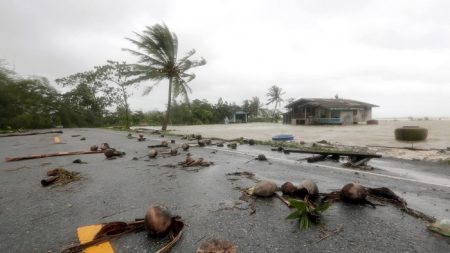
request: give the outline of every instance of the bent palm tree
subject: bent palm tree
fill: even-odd
[[[206,61],[202,58],[199,60],[190,60],[189,58],[195,54],[194,48],[186,54],[183,58],[177,60],[178,42],[176,34],[171,32],[166,25],[157,24],[150,27],[146,27],[142,34],[134,33],[139,38],[135,39],[126,38],[137,46],[138,50],[123,49],[139,57],[139,64],[132,64],[132,69],[128,75],[136,77],[129,82],[133,83],[150,80],[156,83],[146,88],[144,95],[148,94],[161,80],[168,79],[169,83],[169,87],[167,109],[165,119],[163,123],[162,130],[166,130],[169,122],[172,98],[175,98],[181,95],[188,101],[188,93],[192,93],[188,83],[195,78],[195,74],[186,72],[195,67],[205,65]]]
[[[281,90],[283,89],[275,85],[274,84],[271,88],[270,86],[268,93],[266,94],[268,98],[268,103],[265,105],[268,105],[274,103],[275,103],[275,106],[273,114],[273,118],[275,119],[276,110],[279,104],[283,101],[282,96],[283,95],[286,93]]]

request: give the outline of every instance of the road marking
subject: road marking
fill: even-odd
[[[97,225],[91,225],[77,228],[77,233],[80,243],[84,243],[92,241],[95,236],[97,233],[102,227],[103,226],[99,224]],[[108,242],[104,242],[97,245],[92,246],[88,248],[83,251],[85,253],[114,253],[114,251],[110,243]]]

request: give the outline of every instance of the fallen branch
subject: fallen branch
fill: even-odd
[[[51,157],[60,156],[79,155],[86,154],[94,154],[103,153],[103,151],[74,151],[72,152],[62,152],[45,154],[41,154],[25,156],[15,157],[6,157],[5,160],[7,162],[19,161],[23,160],[36,159]]]
[[[275,196],[279,199],[285,204],[289,207],[291,207],[291,205],[288,200],[283,197],[279,192],[275,192]]]
[[[42,134],[54,134],[59,133],[57,134],[61,134],[64,132],[61,130],[58,130],[56,131],[37,132],[23,133],[7,134],[0,135],[0,137],[6,137],[23,136],[37,135]]]

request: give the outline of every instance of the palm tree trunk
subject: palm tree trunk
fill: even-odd
[[[122,87],[123,96],[124,100],[125,109],[126,123],[126,129],[129,129],[130,125],[129,120],[129,108],[128,99],[126,91],[124,87]]]
[[[167,130],[167,126],[170,118],[171,100],[172,94],[172,77],[170,77],[169,80],[169,85],[168,100],[167,109],[165,119],[163,123],[162,129],[163,131]]]

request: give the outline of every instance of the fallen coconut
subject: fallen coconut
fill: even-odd
[[[307,197],[313,198],[317,197],[319,193],[318,188],[316,183],[311,180],[308,179],[301,182],[298,187],[297,194],[298,196],[302,198]]]
[[[249,146],[250,145],[255,145],[256,142],[254,141],[256,140],[250,139],[248,141]]]
[[[108,158],[110,158],[116,155],[115,149],[114,149],[109,148],[105,150],[104,155]]]
[[[154,149],[150,150],[149,149],[148,156],[150,158],[154,158],[158,155],[158,151]]]
[[[261,197],[269,197],[273,195],[277,189],[277,185],[273,182],[264,180],[259,182],[253,187],[252,195],[258,196]]]
[[[297,187],[292,183],[290,182],[286,182],[281,186],[281,190],[283,193],[284,194],[294,196],[297,191]]]
[[[226,240],[221,240],[214,239],[203,242],[201,245],[197,250],[196,253],[237,253],[236,246],[234,245],[230,242]]]
[[[265,155],[263,154],[258,154],[257,158],[255,159],[261,161],[266,161],[267,159]]]
[[[170,154],[173,156],[177,155],[178,153],[178,149],[177,148],[173,148],[170,150]]]
[[[166,140],[162,140],[161,142],[161,146],[163,146],[167,147],[168,146],[168,142]]]
[[[110,148],[109,144],[107,143],[103,143],[100,145],[100,149],[103,151],[104,151]]]
[[[98,146],[97,145],[93,145],[91,146],[90,147],[90,151],[97,151],[98,150]]]
[[[365,187],[360,184],[356,183],[350,183],[348,184],[347,184],[341,189],[340,194],[341,199],[344,201],[352,203],[364,203],[366,202],[366,198],[368,195],[368,191]]]
[[[150,235],[164,235],[168,230],[172,222],[172,217],[168,209],[164,206],[157,204],[152,204],[148,209],[145,216],[144,221],[144,225],[147,231]]]
[[[187,151],[189,148],[190,147],[189,144],[185,143],[183,143],[182,146],[181,145],[183,151]]]

